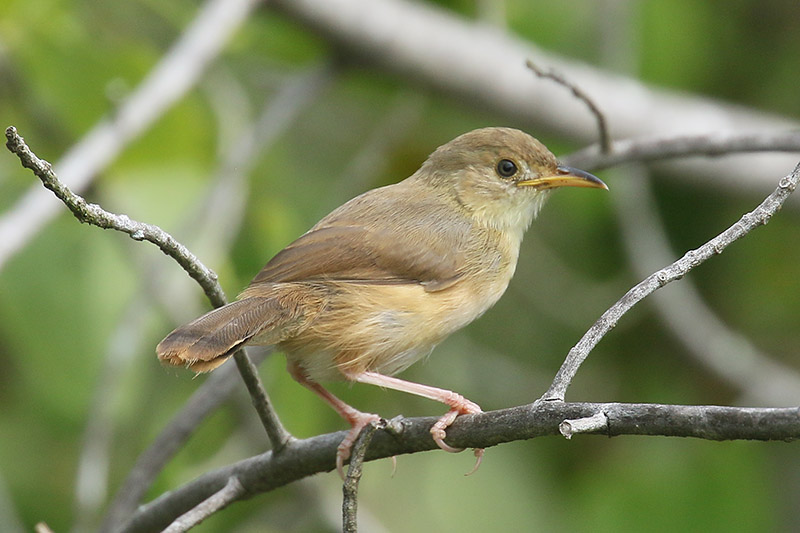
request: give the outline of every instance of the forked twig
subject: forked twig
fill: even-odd
[[[576,85],[570,82],[562,75],[551,69],[546,71],[540,68],[529,59],[526,62],[526,66],[539,77],[551,80],[569,89],[575,97],[585,103],[596,120],[598,128],[599,141],[602,153],[606,154],[610,154],[612,149],[612,145],[608,129],[607,122],[603,113],[595,103],[591,97]]]

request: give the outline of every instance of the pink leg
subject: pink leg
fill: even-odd
[[[339,445],[337,449],[336,467],[340,477],[345,480],[343,462],[350,457],[351,449],[362,429],[372,422],[379,422],[382,418],[375,414],[360,412],[328,391],[315,381],[310,380],[300,368],[290,363],[287,367],[291,375],[296,381],[316,394],[332,407],[337,413],[350,423],[351,429]]]
[[[444,442],[446,435],[446,428],[450,426],[459,414],[473,414],[483,412],[478,405],[455,392],[407,381],[373,372],[365,372],[355,377],[356,381],[388,388],[412,394],[443,403],[449,406],[451,410],[439,419],[432,427],[430,431],[434,440],[439,447],[448,452],[459,452],[464,450],[452,447]],[[473,473],[479,466],[483,457],[484,449],[476,448],[474,452],[477,460],[474,469],[467,474]]]

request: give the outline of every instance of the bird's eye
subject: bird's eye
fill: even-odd
[[[517,173],[518,169],[517,165],[512,161],[508,159],[503,159],[498,162],[496,169],[497,173],[502,177],[509,178],[513,176]]]

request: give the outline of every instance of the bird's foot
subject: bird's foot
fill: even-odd
[[[442,450],[452,453],[458,453],[465,449],[451,446],[444,442],[446,435],[446,428],[450,426],[460,414],[474,414],[482,412],[480,406],[458,395],[458,397],[451,402],[447,402],[451,405],[451,410],[443,416],[432,426],[430,431],[434,441]],[[474,453],[476,460],[474,467],[464,475],[470,475],[478,469],[482,461],[484,450],[483,448],[475,448]]]
[[[360,433],[364,427],[374,422],[379,422],[382,420],[380,416],[375,414],[356,411],[355,413],[349,413],[347,418],[352,427],[340,444],[337,449],[336,464],[337,471],[342,480],[345,480],[344,463],[350,457],[352,448]]]

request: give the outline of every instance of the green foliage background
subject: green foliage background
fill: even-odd
[[[191,319],[205,307],[201,292],[152,246],[82,225],[64,211],[0,272],[0,480],[25,529],[42,520],[58,531],[97,526],[91,516],[76,527],[75,479],[86,427],[109,352],[132,351],[104,409],[113,419],[109,490],[113,494],[138,455],[204,379],[158,366],[153,346],[180,320]],[[361,490],[360,515],[365,530],[414,531],[788,531],[800,528],[800,469],[796,444],[705,441],[638,437],[580,437],[569,441],[549,437],[490,448],[479,473],[464,479],[473,457],[435,452],[400,458],[394,478],[388,461],[368,464]],[[247,283],[268,258],[336,206],[361,191],[407,177],[434,147],[471,128],[507,124],[529,130],[560,155],[578,147],[545,132],[359,64],[338,67],[331,82],[259,158],[247,182],[247,203],[230,248],[211,264],[231,297]],[[405,378],[460,391],[489,410],[530,402],[543,392],[568,350],[597,317],[637,280],[623,252],[610,196],[594,191],[565,191],[553,198],[528,236],[513,285],[494,310],[440,346],[429,360],[406,371]],[[136,86],[196,13],[198,1],[8,0],[0,4],[0,115],[3,127],[14,124],[40,156],[55,161]],[[223,120],[214,107],[215,98],[257,113],[294,72],[332,60],[334,52],[320,38],[265,6],[237,34],[205,80],[97,178],[85,196],[109,209],[158,225],[191,244],[191,217],[215,176]],[[799,118],[800,4],[793,1],[679,1],[630,3],[639,76],[646,81]],[[769,224],[690,275],[712,308],[734,329],[787,365],[798,367],[800,219],[796,201]],[[571,400],[739,405],[742,395],[693,361],[644,303],[598,346],[571,390]],[[198,531],[332,531],[338,529],[339,479],[329,474],[235,505],[202,525]],[[245,394],[240,392],[204,425],[158,479],[150,498],[205,471],[264,450],[266,444]],[[656,184],[659,208],[677,254],[700,245],[766,196],[699,187],[662,175]],[[603,2],[505,1],[509,29],[549,50],[597,64]],[[272,356],[261,367],[266,386],[288,429],[301,437],[343,429],[342,420],[285,374],[281,355]],[[334,385],[332,389],[356,406],[388,416],[437,414],[441,408],[427,401],[369,387]],[[11,154],[0,155],[0,212],[11,208],[35,179]],[[150,287],[152,264],[171,272],[190,296],[174,317],[161,305]],[[354,167],[365,145],[384,134],[391,116],[402,118],[378,160]],[[479,12],[473,1],[436,2],[469,18]],[[136,338],[119,339],[119,322],[134,318],[143,324]],[[219,79],[228,80],[240,95],[219,94]],[[615,172],[601,173],[614,192]]]

